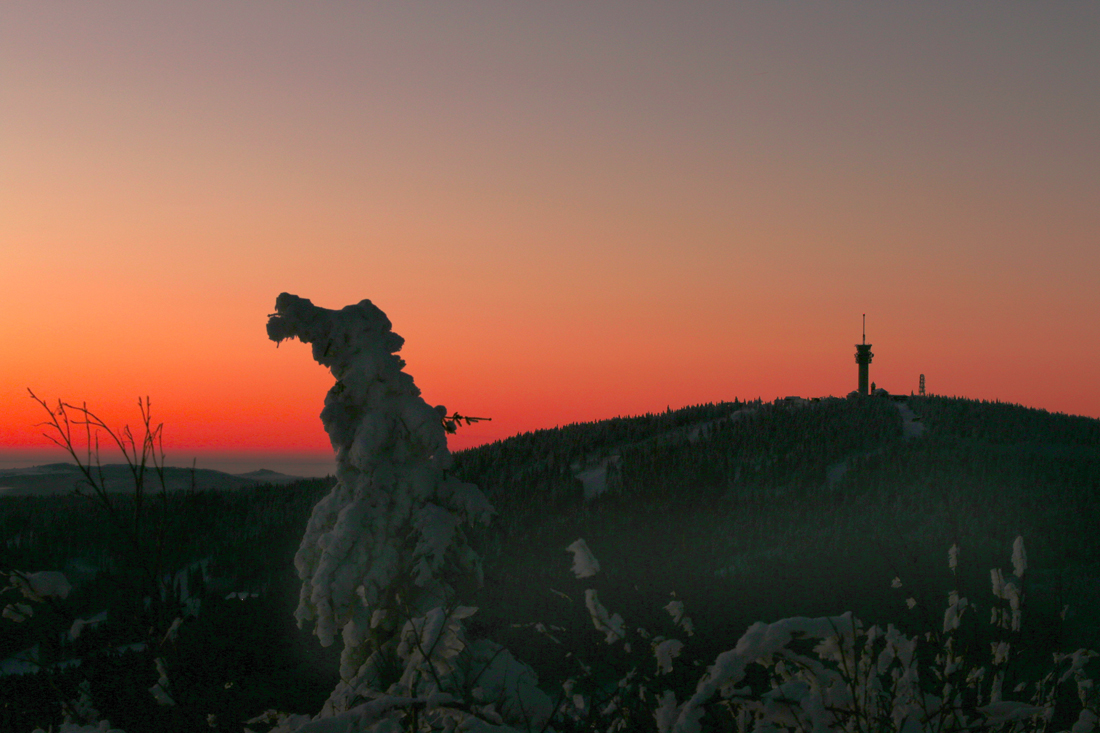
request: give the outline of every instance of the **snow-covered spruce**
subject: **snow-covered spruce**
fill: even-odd
[[[458,606],[453,583],[463,574],[480,582],[481,560],[467,542],[466,530],[477,523],[488,523],[493,509],[479,488],[446,475],[451,462],[443,424],[446,408],[427,405],[397,354],[404,342],[383,312],[368,300],[337,310],[323,309],[300,297],[282,293],[266,326],[269,337],[277,342],[293,337],[312,345],[313,358],[330,369],[337,382],[328,392],[320,418],[331,440],[337,463],[337,485],[314,508],[294,563],[303,582],[296,617],[300,625],[311,620],[322,645],[331,645],[338,630],[342,633],[341,682],[322,711],[322,718],[356,718],[356,728],[415,710],[432,715],[508,722],[508,703],[499,696],[520,695],[515,715],[546,719],[552,705],[536,687],[534,673],[491,642],[467,643],[462,620],[475,610]],[[462,665],[478,677],[479,700],[461,700]],[[395,679],[388,672],[395,662],[405,668]],[[478,711],[480,704],[496,708],[482,716]],[[499,695],[482,695],[497,684]]]

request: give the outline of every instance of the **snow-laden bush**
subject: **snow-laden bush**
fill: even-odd
[[[974,646],[975,625],[962,623],[977,607],[956,591],[949,593],[942,626],[910,637],[892,625],[867,627],[850,613],[822,618],[797,617],[752,625],[731,649],[716,656],[698,682],[679,699],[664,676],[688,662],[693,625],[676,598],[665,606],[682,638],[666,638],[635,627],[600,604],[594,589],[586,590],[586,604],[594,631],[604,635],[606,643],[629,652],[632,645],[646,643],[653,654],[647,665],[631,668],[615,684],[588,684],[589,694],[574,694],[555,719],[562,727],[596,731],[656,730],[662,733],[697,733],[711,730],[772,731],[1048,731],[1058,719],[1072,721],[1071,733],[1088,733],[1097,727],[1100,699],[1085,669],[1099,654],[1082,648],[1071,654],[1056,654],[1047,674],[1030,679],[1013,666],[1022,638],[1023,577],[1028,565],[1023,540],[1017,537],[1012,550],[1013,574],[1007,582],[1001,569],[992,570],[991,642]],[[586,560],[573,568],[577,578],[592,577],[589,567],[597,562],[580,539],[567,549]],[[949,568],[957,567],[958,546],[949,551]],[[580,687],[579,679],[566,682],[570,694]],[[894,588],[903,588],[902,580],[895,579]]]
[[[955,592],[949,596],[942,626],[911,637],[894,627],[866,626],[850,614],[818,618],[795,617],[751,626],[732,648],[716,656],[695,684],[674,689],[666,680],[689,663],[693,622],[675,597],[666,606],[673,633],[668,637],[637,628],[603,605],[595,588],[586,589],[584,601],[593,629],[613,648],[650,650],[646,664],[628,669],[617,681],[595,676],[592,663],[577,659],[581,673],[554,692],[554,701],[540,689],[534,671],[495,642],[468,638],[465,620],[477,610],[460,604],[455,585],[459,576],[480,574],[480,559],[467,542],[466,528],[488,520],[493,510],[477,488],[448,477],[443,408],[426,405],[396,354],[403,342],[382,312],[368,301],[333,312],[297,297],[282,293],[267,328],[274,341],[295,337],[313,345],[313,356],[337,377],[321,416],[336,453],[338,484],[315,508],[295,561],[303,585],[297,616],[299,622],[313,621],[322,644],[332,644],[337,629],[343,633],[342,681],[314,720],[270,711],[253,722],[277,723],[277,730],[310,733],[459,730],[480,731],[650,730],[685,733],[707,730],[773,731],[1047,731],[1056,719],[1066,719],[1064,688],[1073,681],[1072,733],[1088,733],[1096,728],[1100,703],[1085,668],[1097,654],[1086,650],[1056,657],[1048,674],[1004,689],[1020,634],[1027,562],[1022,538],[1013,545],[1013,577],[992,570],[991,621],[998,635],[986,648],[964,650],[959,631],[976,606]],[[566,548],[574,555],[573,573],[581,579],[597,576],[600,565],[583,539]],[[531,626],[553,640],[565,630],[536,623]],[[958,548],[948,553],[951,570],[957,565]]]

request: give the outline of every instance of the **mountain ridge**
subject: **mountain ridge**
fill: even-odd
[[[71,493],[81,485],[88,487],[79,468],[75,463],[58,462],[16,469],[0,469],[0,496],[55,496]],[[188,490],[193,487],[197,490],[230,490],[266,484],[284,485],[303,478],[265,469],[238,474],[233,474],[212,469],[164,467],[165,487],[168,491]],[[125,464],[105,464],[95,470],[102,470],[105,485],[110,494],[133,491],[133,479],[130,467]],[[159,491],[161,487],[155,470],[147,466],[145,476],[145,490]]]
[[[456,454],[454,475],[479,485],[499,512],[487,537],[486,577],[507,577],[512,599],[539,581],[554,588],[562,583],[565,547],[582,536],[617,584],[677,595],[693,605],[727,607],[734,626],[795,613],[822,614],[851,610],[866,618],[886,618],[903,598],[890,598],[892,578],[930,590],[957,577],[959,585],[988,591],[988,569],[1002,563],[1016,536],[1023,535],[1035,562],[1031,580],[1036,611],[1051,628],[1065,605],[1070,606],[1071,637],[1095,643],[1100,601],[1100,545],[1093,527],[1100,523],[1100,420],[1059,414],[1011,404],[932,396],[899,399],[871,396],[800,401],[718,403],[638,417],[579,424],[530,433]],[[961,546],[965,561],[956,574],[947,571],[947,549]],[[606,466],[605,490],[591,495],[592,470]],[[538,619],[538,604],[509,613]],[[919,436],[907,426],[923,425]]]

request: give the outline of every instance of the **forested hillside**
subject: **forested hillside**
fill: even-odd
[[[501,512],[485,542],[496,549],[486,587],[500,592],[486,608],[504,608],[500,618],[544,619],[543,607],[559,605],[548,592],[523,594],[520,588],[563,588],[568,556],[561,549],[578,536],[585,538],[615,582],[607,590],[617,606],[642,612],[646,603],[674,592],[691,608],[722,609],[722,624],[696,631],[718,647],[731,632],[761,619],[852,611],[864,618],[888,619],[911,629],[928,621],[928,608],[937,614],[957,579],[946,570],[946,549],[957,543],[962,551],[957,581],[962,591],[987,592],[989,568],[999,566],[1017,534],[1027,538],[1034,570],[1032,612],[1048,638],[1035,647],[1097,645],[1100,640],[1100,542],[1094,528],[1100,524],[1100,422],[1003,404],[935,397],[911,397],[905,402],[926,427],[921,438],[905,439],[897,401],[885,398],[712,405],[689,408],[696,420],[680,421],[676,412],[542,431],[459,454],[456,472],[481,486]],[[603,460],[608,466],[607,492],[585,503],[574,475]],[[889,589],[894,577],[906,578],[906,594]],[[904,600],[915,593],[922,605],[910,613]]]
[[[312,506],[332,486],[332,479],[311,479],[290,484],[250,487],[228,491],[180,491],[167,493],[164,562],[173,596],[166,600],[186,618],[169,662],[185,704],[239,722],[291,696],[302,709],[318,706],[333,683],[332,654],[294,627],[293,613],[299,588],[292,561]],[[66,599],[19,625],[0,619],[0,660],[6,660],[0,682],[0,731],[30,731],[32,724],[60,720],[59,689],[74,697],[77,680],[88,679],[99,698],[115,701],[102,712],[125,730],[196,730],[200,721],[179,717],[175,710],[160,708],[146,690],[157,681],[139,661],[150,651],[142,640],[154,620],[148,604],[135,596],[133,568],[142,568],[149,558],[133,556],[129,534],[93,498],[73,496],[0,498],[0,570],[62,570],[75,587]],[[63,633],[80,618],[91,620],[75,641]],[[133,500],[119,498],[116,508],[119,516],[129,516]],[[84,660],[78,668],[63,664],[69,658]],[[40,674],[12,674],[41,668],[49,670]]]
[[[456,454],[453,475],[480,486],[498,511],[491,525],[471,538],[485,560],[485,584],[469,601],[482,608],[470,623],[538,666],[550,687],[569,675],[573,660],[531,624],[544,623],[592,636],[579,581],[570,575],[568,545],[583,536],[604,567],[597,581],[601,597],[636,625],[655,624],[673,593],[693,617],[700,656],[726,648],[754,621],[854,611],[858,616],[911,629],[938,623],[948,591],[958,588],[976,601],[989,593],[989,568],[1003,566],[1017,534],[1026,537],[1030,556],[1029,611],[1033,630],[1024,648],[1047,660],[1051,649],[1100,645],[1100,422],[1003,404],[934,397],[911,397],[905,402],[926,428],[919,438],[905,438],[900,403],[886,396],[863,399],[723,403],[536,431]],[[0,498],[0,570],[63,570],[75,587],[66,600],[20,625],[0,619],[0,655],[9,673],[0,677],[0,730],[30,730],[30,724],[60,720],[59,694],[74,696],[77,679],[89,678],[104,717],[127,730],[195,730],[209,721],[185,716],[180,710],[207,710],[214,729],[241,731],[243,721],[272,706],[293,711],[315,711],[333,684],[334,648],[321,650],[307,632],[292,627],[299,586],[292,562],[312,506],[333,484],[329,479],[224,491],[171,492],[165,505],[164,566],[173,569],[173,603],[191,609],[175,640],[161,648],[186,705],[158,708],[147,691],[156,678],[129,679],[141,665],[128,665],[126,647],[141,636],[142,604],[128,592],[126,535],[95,503],[80,497]],[[61,634],[76,618],[100,619],[74,641]],[[32,648],[40,674],[11,675]],[[947,548],[960,546],[957,576],[947,570]],[[61,663],[81,658],[81,673]],[[893,578],[904,580],[904,590],[890,589]]]

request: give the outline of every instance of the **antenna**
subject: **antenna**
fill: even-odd
[[[858,374],[859,378],[859,383],[858,394],[863,395],[868,395],[868,366],[871,362],[874,356],[871,350],[871,344],[866,344],[866,315],[864,312],[863,317],[863,343],[855,345],[857,350],[855,356],[856,362],[859,366]]]

